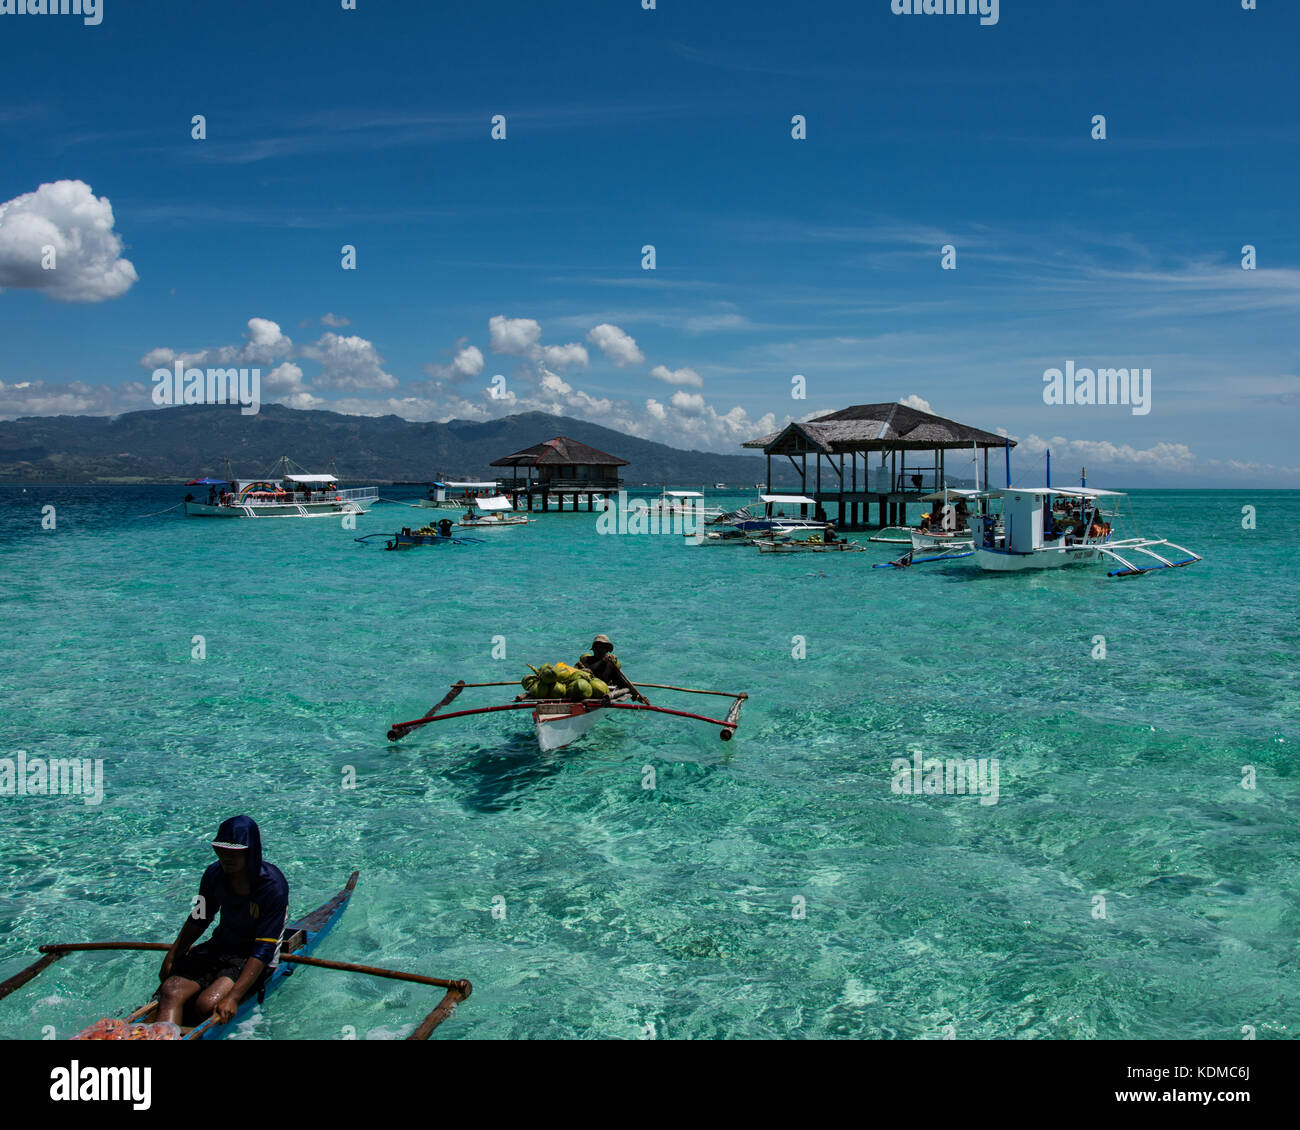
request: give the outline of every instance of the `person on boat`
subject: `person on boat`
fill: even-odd
[[[919,528],[921,533],[926,533],[930,532],[931,526],[931,515],[928,511],[921,514],[921,519]]]
[[[838,540],[836,529],[836,525],[834,521],[828,521],[823,532],[823,540],[824,544],[835,544]]]
[[[616,657],[613,653],[613,646],[608,637],[602,634],[595,637],[591,646],[591,652],[583,654],[574,666],[589,671],[612,688],[623,687],[632,691],[633,698],[640,702],[648,704],[647,700],[637,691],[623,673]]]
[[[453,524],[450,519],[444,518],[437,523],[439,533],[443,538],[451,537]]]
[[[276,967],[287,918],[288,885],[280,869],[263,860],[259,827],[249,816],[241,815],[223,821],[211,845],[219,858],[205,870],[194,907],[161,965],[158,1020],[180,1024],[184,1007],[193,998],[200,1019],[211,1015],[219,1025],[232,1019],[241,1001],[259,985],[268,971]],[[194,945],[219,913],[220,923],[209,942]]]

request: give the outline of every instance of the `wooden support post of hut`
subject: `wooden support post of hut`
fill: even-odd
[[[984,464],[979,486],[988,488],[989,450],[1004,448],[1006,437],[897,403],[852,406],[808,421],[791,423],[777,433],[743,443],[742,447],[763,449],[767,462],[767,480],[770,485],[773,456],[786,457],[800,474],[801,492],[816,499],[824,507],[834,502],[845,528],[858,529],[870,526],[871,502],[877,502],[877,527],[908,524],[908,504],[919,503],[926,494],[959,483],[946,481],[946,452],[955,452],[953,477],[973,486],[979,469],[976,462],[982,449]],[[814,481],[809,483],[808,455],[814,458]],[[845,481],[844,454],[850,455],[849,481]],[[862,456],[862,483],[858,484],[857,459]],[[822,477],[823,456],[829,472],[825,486]],[[870,457],[878,455],[878,463],[873,477]],[[914,455],[909,467],[908,452]]]
[[[565,495],[573,498],[573,512],[579,512],[585,499],[587,512],[594,512],[596,499],[616,494],[623,484],[618,468],[629,465],[627,461],[566,437],[558,437],[492,461],[491,467],[512,467],[515,476],[507,482],[507,488],[526,498],[528,511],[534,510],[534,499],[539,500],[542,512],[550,512],[552,499],[558,510],[563,512]]]

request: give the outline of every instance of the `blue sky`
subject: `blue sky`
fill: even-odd
[[[675,445],[725,451],[780,423],[852,404],[913,398],[937,413],[1016,436],[1030,465],[1047,441],[1063,465],[1088,462],[1091,482],[1300,486],[1298,416],[1300,4],[1273,0],[1243,11],[1238,0],[1001,2],[996,26],[965,15],[893,15],[890,3],[660,2],[484,3],[297,0],[188,4],[106,0],[97,27],[74,16],[0,15],[0,317],[0,417],[150,408],[151,370],[170,361],[260,364],[265,400],[416,419],[483,418],[534,408],[580,416]],[[1151,368],[1151,407],[1044,404],[1043,371],[1072,360],[1079,366]],[[34,269],[32,249],[53,240],[62,255],[55,272]],[[340,269],[341,245],[357,247],[357,270]],[[1257,247],[1258,270],[1241,270],[1243,244]],[[192,115],[206,115],[207,140],[191,139]],[[1091,139],[1093,115],[1107,116],[1107,140]],[[955,246],[957,270],[940,269],[942,245]],[[642,245],[655,245],[656,270],[641,270]],[[807,140],[791,138],[793,115],[807,117]],[[494,114],[506,115],[506,140],[490,138]],[[807,399],[791,399],[792,375],[806,377]]]

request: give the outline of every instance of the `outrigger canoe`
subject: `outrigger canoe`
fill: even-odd
[[[470,684],[460,681],[451,686],[449,693],[424,716],[415,720],[393,724],[387,734],[389,741],[397,741],[426,724],[465,716],[515,710],[531,710],[538,745],[543,752],[564,748],[588,733],[599,719],[610,711],[624,710],[660,713],[719,726],[719,739],[729,741],[739,727],[741,710],[747,694],[688,688],[658,684],[638,683],[638,689],[645,688],[728,698],[733,701],[722,719],[628,700],[632,693],[623,687],[615,690],[605,697],[583,700],[519,698],[509,703],[439,714],[440,710],[451,703],[465,688],[510,686],[517,687],[518,683],[500,682]]]
[[[416,1028],[408,1040],[427,1040],[434,1029],[455,1011],[456,1006],[473,992],[468,980],[451,981],[375,967],[315,959],[310,955],[337,925],[347,908],[360,873],[354,870],[343,889],[332,898],[287,928],[282,939],[279,962],[240,1004],[230,1022],[218,1026],[211,1017],[199,1023],[181,1027],[178,1037],[155,1035],[142,1038],[178,1038],[184,1040],[221,1040],[233,1034],[239,1021],[244,1020],[294,974],[296,965],[339,970],[442,987],[448,990],[440,1003]],[[97,942],[40,946],[44,957],[0,985],[0,1000],[13,992],[70,952],[84,951],[127,950],[169,951],[168,943],[132,942]],[[159,1006],[155,998],[122,1019],[98,1022],[74,1039],[134,1039],[142,1037],[125,1034],[133,1025],[149,1025]]]
[[[790,540],[783,542],[758,542],[759,553],[784,554],[814,552],[818,553],[839,552],[865,552],[865,547],[853,541],[839,541],[828,543],[809,541]]]
[[[436,533],[424,533],[413,531],[408,527],[404,527],[394,535],[374,534],[353,538],[357,542],[364,543],[373,538],[388,538],[384,549],[391,550],[399,550],[419,546],[452,544],[457,545],[472,545],[483,544],[482,539],[464,536],[446,536]]]

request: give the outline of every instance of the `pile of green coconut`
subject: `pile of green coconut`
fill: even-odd
[[[607,683],[585,670],[572,667],[564,663],[546,664],[539,668],[528,664],[532,673],[523,677],[521,683],[528,697],[542,699],[564,699],[570,701],[583,701],[593,698],[603,698],[611,692]]]

